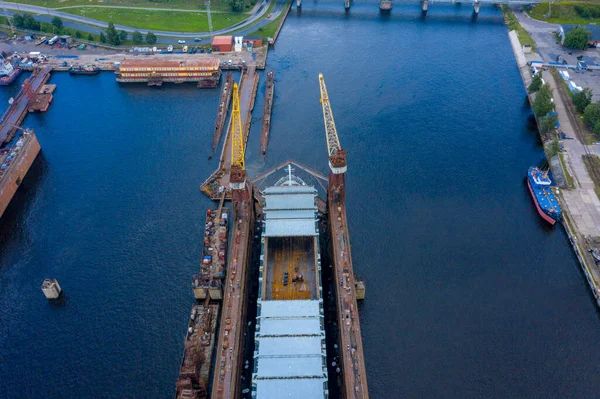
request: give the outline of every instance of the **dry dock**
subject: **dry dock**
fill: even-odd
[[[272,108],[273,104],[274,94],[274,73],[271,71],[267,72],[266,88],[263,119],[261,135],[260,146],[261,154],[266,155],[268,144],[270,129]]]

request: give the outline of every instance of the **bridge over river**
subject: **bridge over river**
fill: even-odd
[[[379,9],[383,11],[388,11],[392,9],[394,3],[397,4],[420,4],[424,15],[428,12],[429,6],[435,3],[442,4],[472,4],[475,15],[478,14],[481,6],[484,5],[533,5],[542,3],[545,0],[470,0],[466,1],[454,0],[379,0]],[[351,7],[352,0],[344,0],[344,6],[347,10]],[[300,8],[302,4],[302,0],[296,0],[296,5]]]

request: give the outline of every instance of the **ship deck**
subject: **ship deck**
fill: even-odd
[[[266,281],[263,299],[268,300],[295,300],[318,299],[315,264],[317,263],[316,236],[293,236],[291,237],[270,237],[266,239],[265,244],[266,259],[264,260],[266,267]],[[292,282],[296,274],[302,274],[303,281]],[[288,274],[288,285],[283,284],[284,274],[287,270]]]

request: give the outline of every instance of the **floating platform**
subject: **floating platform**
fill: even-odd
[[[270,129],[272,108],[273,104],[274,96],[274,73],[271,71],[267,72],[266,88],[263,119],[261,134],[260,147],[261,155],[266,155],[268,144]]]
[[[230,71],[226,75],[220,99],[217,113],[217,117],[215,123],[215,127],[211,149],[211,157],[219,143],[220,142],[230,103],[232,96],[232,92],[234,81],[233,75]]]
[[[194,295],[197,300],[203,300],[207,298],[218,301],[222,300],[223,294],[223,290],[222,285],[225,278],[225,267],[227,247],[228,225],[228,213],[226,208],[220,208],[220,210],[208,210],[204,230],[205,232],[203,242],[202,260],[200,267],[200,276],[193,276],[193,289]]]
[[[204,399],[208,398],[208,382],[211,366],[211,361],[214,348],[215,333],[217,326],[219,304],[205,304],[203,305],[194,305],[192,308],[185,339],[183,359],[181,363],[179,376],[176,383],[176,399]]]

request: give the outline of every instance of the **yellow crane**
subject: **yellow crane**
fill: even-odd
[[[242,131],[242,126],[241,122],[240,109],[239,92],[237,83],[234,83],[233,88],[233,97],[231,123],[231,129],[230,133],[232,142],[231,145],[231,161],[230,184],[233,189],[243,189],[245,184],[244,143],[244,139]]]
[[[319,83],[321,96],[320,101],[322,105],[327,144],[329,160],[329,164],[331,171],[335,174],[341,174],[347,172],[346,155],[345,150],[341,147],[338,136],[333,114],[330,103],[323,75],[319,73]]]

